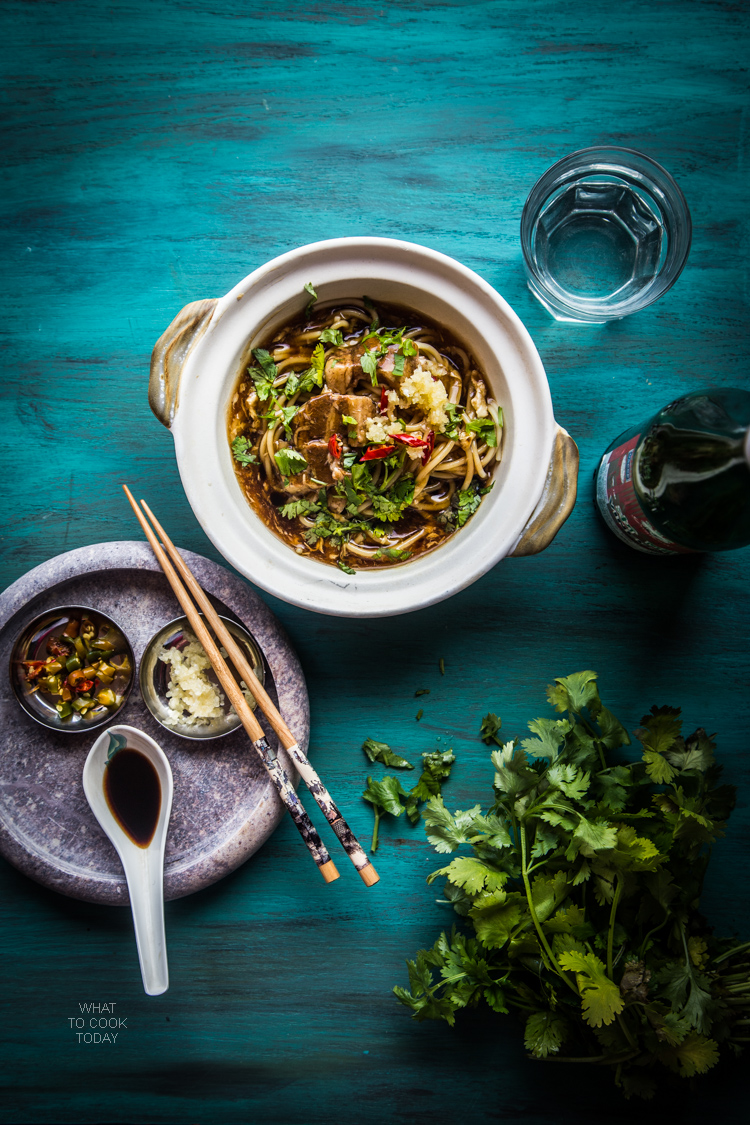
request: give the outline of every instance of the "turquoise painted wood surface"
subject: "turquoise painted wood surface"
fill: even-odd
[[[3,261],[2,587],[51,555],[83,544],[139,537],[118,485],[124,479],[149,500],[179,544],[217,559],[181,493],[170,437],[148,412],[146,386],[150,347],[183,303],[223,293],[257,265],[296,245],[331,236],[367,233],[411,239],[455,256],[496,286],[527,324],[546,364],[557,417],[581,448],[581,502],[554,544],[537,558],[508,561],[445,605],[401,619],[365,623],[326,619],[272,601],[303,661],[314,711],[311,755],[358,833],[367,834],[371,812],[359,797],[368,768],[359,746],[369,734],[410,753],[451,746],[459,758],[445,795],[451,808],[485,800],[491,780],[487,752],[476,736],[481,714],[498,710],[510,737],[544,709],[544,686],[554,676],[593,666],[609,706],[633,728],[652,702],[682,705],[687,723],[717,731],[726,773],[741,793],[729,837],[717,846],[704,907],[719,930],[748,933],[748,553],[654,561],[622,548],[596,522],[587,486],[598,456],[612,437],[679,394],[709,385],[748,385],[748,11],[745,5],[696,0],[581,5],[568,0],[339,3],[49,2],[4,1],[3,16]],[[405,980],[404,960],[452,921],[423,880],[436,864],[419,828],[385,824],[378,859],[382,883],[367,892],[342,858],[342,879],[327,888],[319,879],[288,822],[255,857],[228,880],[167,908],[172,987],[154,1001],[142,994],[128,912],[87,906],[49,893],[0,864],[0,904],[4,965],[0,1119],[9,1122],[243,1122],[306,1125],[321,1122],[552,1122],[662,1120],[665,1106],[625,1106],[604,1076],[526,1061],[516,1022],[477,1012],[448,1027],[412,1023],[389,990]],[[651,309],[608,327],[579,327],[553,322],[525,289],[518,235],[522,202],[535,179],[555,158],[595,142],[644,149],[672,171],[690,203],[695,231],[689,266],[672,292]],[[744,1120],[744,1068],[740,1063],[684,1092],[668,1112]],[[112,1048],[79,1045],[68,1021],[90,1002],[113,1003],[127,1024]]]

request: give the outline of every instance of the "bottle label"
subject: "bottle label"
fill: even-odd
[[[670,555],[695,552],[668,539],[653,526],[637,498],[633,484],[633,465],[635,450],[641,435],[637,433],[622,444],[604,455],[597,472],[596,485],[596,502],[605,522],[613,533],[633,548],[649,554]]]

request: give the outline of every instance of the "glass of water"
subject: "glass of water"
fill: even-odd
[[[524,207],[521,223],[521,240],[530,290],[557,320],[600,324],[629,315],[652,303],[674,284],[685,265],[690,249],[692,229],[690,213],[682,192],[667,171],[649,157],[633,150],[610,147],[593,147],[570,154],[549,168],[532,188]]]

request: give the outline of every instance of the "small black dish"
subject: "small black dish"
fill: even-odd
[[[91,607],[67,606],[48,610],[38,616],[24,628],[13,645],[10,658],[10,682],[19,704],[32,719],[53,730],[68,733],[84,733],[110,723],[124,706],[134,682],[135,660],[131,644],[120,626],[109,616]],[[115,675],[93,676],[88,679],[74,676],[74,683],[70,685],[69,676],[93,666],[89,656],[93,652],[113,670]],[[29,675],[35,663],[55,658],[53,650],[72,646],[74,652],[56,657],[60,670],[51,665],[48,675],[43,668],[34,676]],[[67,699],[43,689],[36,681],[49,682],[55,679],[71,698]],[[118,702],[108,706],[98,700],[97,695],[110,692]],[[83,622],[91,622],[93,635],[81,628]],[[92,687],[81,692],[81,686],[90,682]],[[79,645],[69,633],[76,632]]]

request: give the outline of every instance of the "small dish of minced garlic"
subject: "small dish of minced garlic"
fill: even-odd
[[[219,684],[208,657],[184,616],[165,625],[154,635],[145,649],[140,669],[140,686],[143,699],[154,718],[166,729],[182,737],[197,740],[220,737],[238,728],[241,724],[238,716]],[[264,683],[264,663],[261,653],[252,637],[242,626],[230,619],[222,617],[223,622],[245,653],[258,681]],[[238,682],[250,707],[255,709],[256,701],[247,685],[238,678]],[[222,655],[227,658],[226,650],[220,648]]]

